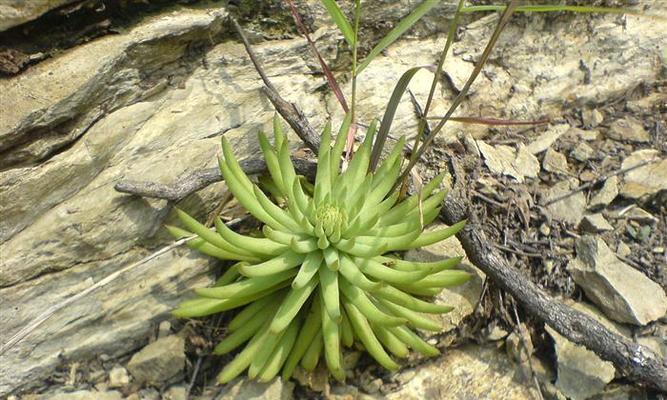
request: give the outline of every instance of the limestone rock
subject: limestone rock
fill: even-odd
[[[40,395],[36,397],[39,400],[120,400],[124,398],[119,391],[99,391],[79,390],[81,391],[56,393],[51,393]]]
[[[157,386],[168,381],[181,373],[185,366],[184,340],[180,336],[173,335],[159,339],[143,348],[142,350],[133,355],[127,366],[128,369],[136,381],[143,382]]]
[[[664,316],[667,311],[667,297],[663,289],[656,283],[637,270],[624,263],[612,252],[601,238],[593,236],[583,236],[576,241],[576,247],[577,257],[568,264],[568,270],[577,284],[582,287],[588,298],[600,307],[603,312],[610,318],[616,321],[639,325],[644,325]]]
[[[571,156],[578,161],[584,162],[588,160],[593,156],[595,152],[589,145],[584,142],[580,142],[571,152]]]
[[[448,350],[439,358],[419,366],[417,375],[395,392],[386,395],[387,400],[415,400],[449,398],[456,399],[521,399],[534,398],[533,387],[529,382],[521,383],[515,379],[515,367],[505,353],[493,347],[467,345],[462,347]]]
[[[21,166],[48,158],[58,150],[79,138],[106,114],[135,103],[166,88],[169,73],[174,73],[175,62],[184,56],[189,43],[216,35],[222,28],[222,23],[227,14],[223,7],[205,9],[191,9],[191,11],[165,15],[149,19],[123,35],[110,35],[66,51],[62,56],[47,60],[29,69],[14,79],[0,81],[0,89],[5,100],[4,107],[13,110],[0,118],[0,168]],[[25,88],[26,82],[32,86],[29,92]]]
[[[491,146],[480,140],[479,139],[476,143],[485,160],[485,163],[491,172],[499,175],[503,174],[513,177],[519,182],[523,182],[525,177],[535,178],[539,172],[539,162],[536,157],[527,150],[525,146],[521,146],[516,151],[511,147],[502,145],[498,146]]]
[[[331,388],[331,392],[329,396],[327,396],[326,400],[384,400],[386,397],[376,394],[372,395],[370,394],[364,393],[354,386],[348,385],[336,385]]]
[[[583,192],[579,192],[548,205],[546,211],[551,218],[574,225],[578,224],[582,220],[586,204],[586,200]],[[579,185],[577,179],[569,179],[558,183],[549,189],[545,195],[545,201],[558,198],[569,193]]]
[[[552,127],[547,131],[543,133],[536,139],[526,146],[527,151],[528,151],[532,154],[537,154],[542,152],[550,148],[553,143],[570,129],[570,124],[560,124]]]
[[[632,252],[631,248],[624,242],[620,241],[618,244],[616,252],[619,256],[624,257],[625,257],[629,256]]]
[[[545,171],[563,174],[567,173],[569,169],[566,157],[561,153],[549,147],[544,156],[542,165]]]
[[[182,385],[171,386],[163,395],[162,398],[164,400],[187,400],[188,396],[187,395],[187,388]]]
[[[109,373],[109,388],[121,388],[128,385],[130,381],[130,378],[127,371],[124,367],[120,366],[114,366]]]
[[[606,220],[602,214],[592,214],[584,217],[579,226],[583,231],[591,233],[595,233],[614,230],[613,226]]]
[[[596,354],[582,346],[574,344],[562,336],[546,324],[546,330],[554,340],[557,359],[557,377],[556,386],[564,395],[574,400],[583,400],[601,392],[614,377],[615,369],[611,362],[601,360]],[[594,318],[611,330],[616,333],[623,334],[622,328],[618,327],[603,316],[594,307],[581,303],[569,303],[573,308]]]
[[[537,177],[540,170],[540,165],[538,160],[524,145],[520,145],[516,153],[516,157],[512,164],[512,165],[516,170],[519,174],[525,177],[533,178]]]
[[[51,10],[66,4],[73,3],[77,0],[50,0],[22,1],[2,0],[0,3],[0,32],[4,31],[13,27],[35,19],[39,17],[43,14]]]
[[[624,160],[621,166],[622,170],[647,161],[655,161],[647,165],[635,169],[628,172],[624,175],[622,188],[620,194],[629,198],[636,199],[657,194],[658,192],[667,190],[667,159],[661,158],[658,150],[648,149],[635,151]]]
[[[250,381],[245,379],[236,379],[228,384],[216,400],[234,400],[238,399],[251,400],[272,400],[276,399],[285,400],[289,400],[294,398],[293,390],[295,385],[291,382],[285,382],[280,378],[275,378],[267,383],[262,383],[254,381]]]
[[[644,143],[650,141],[650,135],[644,128],[642,123],[638,120],[632,117],[627,117],[625,118],[616,120],[611,124],[607,133],[607,137],[615,140]]]
[[[599,191],[596,193],[594,195],[589,202],[589,208],[593,209],[607,206],[610,203],[615,199],[619,192],[618,186],[619,184],[619,178],[616,176],[612,176],[605,181]]]
[[[604,121],[604,115],[597,109],[584,109],[582,112],[582,121],[584,126],[588,128],[595,128]]]

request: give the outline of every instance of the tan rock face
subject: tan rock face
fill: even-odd
[[[648,149],[637,151],[633,153],[623,161],[621,168],[626,169],[641,163],[651,162],[650,163],[632,170],[625,174],[621,191],[621,195],[630,198],[637,199],[642,197],[655,195],[661,191],[667,191],[667,159],[661,158],[658,150]]]
[[[603,312],[612,320],[638,325],[643,325],[663,317],[667,311],[667,296],[662,288],[643,274],[620,260],[609,248],[601,238],[593,236],[584,236],[576,241],[577,258],[568,264],[568,268],[575,282],[582,287],[588,298],[600,307]]]
[[[47,0],[27,1],[5,0],[0,0],[0,32],[4,31],[18,25],[35,19],[47,12],[63,5],[75,2],[77,0]]]
[[[620,141],[638,142],[643,143],[650,141],[650,134],[645,130],[641,121],[634,118],[628,117],[628,118],[616,120],[611,124],[607,133],[607,137]]]
[[[397,391],[386,395],[387,400],[413,400],[450,398],[455,399],[530,399],[535,395],[531,385],[519,382],[515,379],[514,366],[505,353],[495,348],[472,346],[465,347],[450,350],[438,359],[419,366],[419,373]]]
[[[572,195],[555,202],[547,206],[548,215],[552,218],[557,220],[566,222],[570,224],[575,225],[579,223],[583,217],[586,204],[584,193],[578,192]],[[545,195],[547,201],[556,199],[570,193],[570,191],[578,186],[578,180],[573,178],[558,183],[549,189]]]
[[[182,372],[185,366],[185,347],[184,338],[173,335],[159,339],[143,348],[142,350],[133,355],[128,364],[128,369],[136,381],[160,387],[161,383],[168,382]]]

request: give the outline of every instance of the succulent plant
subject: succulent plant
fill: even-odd
[[[290,158],[287,139],[278,120],[274,120],[275,146],[260,132],[259,141],[270,175],[269,192],[286,203],[282,209],[243,173],[224,136],[219,166],[228,188],[247,211],[263,223],[263,237],[249,237],[234,232],[217,217],[214,232],[180,210],[176,212],[188,230],[167,226],[171,233],[179,238],[194,234],[198,237],[189,241],[189,246],[216,258],[239,261],[225,272],[213,287],[196,289],[197,298],[183,302],[173,313],[181,317],[199,317],[237,308],[242,308],[228,324],[226,337],[214,348],[214,354],[226,354],[246,343],[244,348],[221,371],[218,380],[224,384],[248,369],[248,377],[266,381],[280,373],[287,380],[299,363],[307,370],[314,369],[323,353],[329,372],[340,381],[345,377],[342,360],[342,346],[360,345],[382,366],[394,371],[399,366],[386,351],[399,358],[406,357],[410,348],[427,356],[439,355],[438,349],[424,341],[414,330],[439,331],[440,325],[423,313],[447,313],[453,307],[432,303],[422,298],[438,294],[443,288],[461,284],[469,279],[469,273],[451,269],[461,262],[459,257],[433,262],[406,261],[391,255],[398,251],[416,248],[444,240],[461,229],[465,221],[444,229],[424,232],[424,226],[436,218],[446,192],[437,190],[442,180],[442,174],[425,185],[420,193],[399,202],[399,191],[391,192],[401,169],[404,139],[400,140],[374,173],[368,172],[371,147],[376,127],[371,124],[363,142],[344,171],[340,173],[341,159],[350,122],[349,116],[344,122],[333,145],[329,123],[322,133],[315,182],[312,186],[297,176]]]

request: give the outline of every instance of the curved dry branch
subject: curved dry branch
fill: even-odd
[[[114,187],[116,191],[143,197],[163,199],[176,202],[181,200],[187,196],[217,182],[223,181],[223,178],[218,168],[209,168],[195,171],[181,176],[172,184],[163,184],[147,181],[123,180],[119,181]],[[295,168],[300,174],[304,175],[310,180],[314,180],[317,163],[314,161],[302,158],[292,157]],[[241,167],[247,175],[255,175],[267,172],[267,167],[264,159],[250,159],[239,161]]]

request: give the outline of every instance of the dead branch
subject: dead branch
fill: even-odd
[[[249,43],[241,27],[235,19],[230,18],[232,23],[241,39],[250,59],[265,85],[262,89],[277,110],[310,149],[317,153],[319,148],[319,136],[311,126],[302,111],[294,104],[288,102],[281,97],[267,76]]]
[[[173,184],[162,184],[153,182],[143,181],[126,180],[118,182],[114,187],[117,191],[143,197],[163,199],[176,202],[195,192],[200,190],[212,184],[224,180],[218,168],[210,168],[195,171],[191,173],[180,176]],[[316,169],[316,162],[302,158],[292,157],[295,168],[299,173],[305,175],[309,180],[314,180]],[[241,160],[239,163],[242,169],[249,175],[263,174],[267,171],[266,162],[262,159]]]

